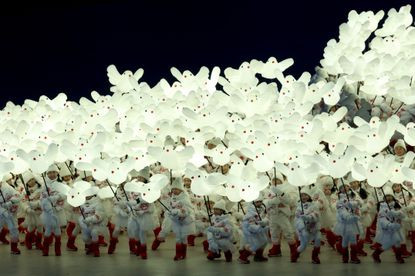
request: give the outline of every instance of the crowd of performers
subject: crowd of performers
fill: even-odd
[[[70,170],[70,166],[58,164],[49,167],[43,178],[28,171],[19,176],[9,174],[1,181],[0,212],[0,243],[10,244],[11,254],[20,254],[19,246],[31,250],[38,250],[44,256],[51,255],[49,247],[53,246],[55,256],[61,256],[61,236],[66,235],[64,248],[69,251],[77,251],[76,240],[82,239],[86,254],[99,257],[104,246],[108,254],[117,254],[117,248],[124,245],[118,239],[120,234],[128,235],[129,252],[147,260],[148,249],[157,250],[173,232],[176,241],[174,261],[185,259],[188,246],[195,246],[195,240],[202,244],[208,260],[221,259],[223,254],[226,262],[231,262],[234,254],[241,264],[249,264],[251,259],[256,262],[264,262],[270,257],[281,257],[281,246],[289,246],[290,262],[297,262],[307,247],[312,246],[311,260],[315,265],[320,263],[319,255],[321,246],[326,246],[337,252],[343,263],[360,263],[361,256],[367,256],[370,248],[373,261],[381,263],[381,253],[392,249],[399,264],[415,252],[414,204],[412,183],[387,183],[384,187],[376,189],[356,180],[349,174],[343,179],[334,179],[328,176],[320,176],[315,184],[300,189],[289,184],[284,176],[274,171],[267,172],[271,185],[253,202],[243,202],[235,203],[218,196],[203,197],[194,195],[191,191],[192,179],[183,175],[173,175],[171,183],[163,190],[160,199],[152,203],[146,202],[140,194],[125,192],[122,184],[114,188],[115,197],[102,200],[93,192],[87,195],[86,203],[76,209],[68,204],[64,195],[53,189],[52,183],[58,181],[70,186],[77,180],[84,180],[98,187],[108,185],[107,181],[102,182],[94,180],[90,172]],[[148,181],[151,175],[170,172],[158,164],[137,171],[131,171],[128,180]],[[394,153],[397,160],[403,160],[407,150],[403,140],[398,140],[394,145]],[[211,162],[203,167],[207,172],[220,171],[226,175],[231,165],[215,166]],[[250,162],[242,156],[240,160]]]

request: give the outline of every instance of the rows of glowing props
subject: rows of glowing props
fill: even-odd
[[[273,57],[264,62],[256,60],[242,63],[239,68],[225,68],[223,77],[217,66],[210,73],[208,68],[202,67],[197,74],[172,68],[171,73],[177,80],[171,85],[163,78],[154,88],[140,81],[144,72],[141,68],[134,73],[127,71],[121,74],[113,64],[107,68],[112,95],[101,95],[93,90],[91,99],[83,98],[77,103],[68,101],[63,93],[52,99],[41,96],[38,101],[28,100],[20,107],[9,102],[0,113],[4,119],[0,124],[0,177],[10,171],[19,174],[30,168],[34,173],[41,174],[54,162],[72,161],[75,168],[91,172],[95,179],[112,183],[98,191],[101,197],[111,197],[120,184],[128,180],[127,175],[133,169],[138,171],[147,166],[158,163],[170,170],[190,176],[193,182],[192,191],[198,195],[220,194],[234,201],[244,200],[251,201],[266,187],[265,173],[276,168],[287,176],[289,182],[296,186],[304,186],[315,182],[321,173],[342,179],[350,170],[356,179],[367,179],[370,185],[379,186],[386,181],[407,179],[412,172],[406,161],[400,168],[389,158],[379,154],[388,144],[395,131],[400,132],[408,144],[415,145],[414,124],[401,125],[396,115],[382,121],[375,116],[369,122],[354,117],[355,129],[343,121],[348,109],[342,107],[331,113],[323,112],[313,115],[313,108],[322,102],[329,106],[337,105],[344,88],[359,84],[361,96],[376,101],[391,97],[398,99],[394,104],[399,104],[404,94],[409,100],[413,97],[405,83],[415,67],[412,43],[415,37],[409,7],[404,7],[398,12],[391,10],[381,29],[376,30],[384,13],[366,12],[359,14],[353,11],[349,15],[349,21],[340,27],[340,41],[329,41],[322,61],[323,71],[335,77],[313,81],[309,73],[305,72],[297,79],[283,72],[293,64],[293,59],[278,61]],[[165,181],[162,174],[148,184],[128,183],[126,190],[143,193],[147,186],[146,200],[154,201]],[[232,162],[232,167],[228,175],[224,176],[217,171],[208,174],[199,168],[209,162],[220,166]],[[403,38],[397,49],[381,48],[383,40]],[[373,31],[376,36],[367,50],[365,43]],[[213,140],[216,146],[208,150],[205,145]],[[249,159],[248,163],[238,161],[241,155]],[[331,150],[329,155],[323,150],[326,145]],[[266,80],[259,82],[258,73]]]

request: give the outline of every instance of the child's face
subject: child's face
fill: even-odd
[[[175,194],[176,196],[181,194],[182,192],[180,189],[174,188],[172,190],[171,188],[171,192],[174,196]]]
[[[301,193],[301,200],[303,203],[307,202],[311,199],[309,195],[305,193]]]
[[[392,188],[395,193],[401,193],[401,189],[402,191],[401,186],[400,184],[394,184],[392,187]]]
[[[65,176],[62,178],[64,182],[70,182],[72,179],[70,175],[66,175],[68,176]]]
[[[137,181],[145,183],[144,182],[147,180],[145,178],[141,176],[138,176],[136,177]]]
[[[208,149],[210,150],[215,148],[216,146],[216,145],[212,143],[208,143],[207,146]]]
[[[186,178],[183,179],[183,183],[186,188],[190,188],[191,186],[191,179],[186,177]]]
[[[55,171],[51,171],[47,173],[48,178],[51,180],[56,180],[58,175],[59,174]]]
[[[386,195],[385,198],[387,203],[389,203],[393,202],[394,198],[392,195]]]
[[[282,181],[281,180],[277,178],[273,178],[272,180],[272,184],[275,186],[282,184]]]
[[[342,193],[346,192],[344,191],[349,192],[350,188],[348,185],[341,185],[340,188],[339,188]]]
[[[262,200],[257,200],[259,201],[255,201],[255,206],[257,207],[261,207],[262,205]]]
[[[354,181],[350,183],[351,188],[354,190],[358,189],[359,187],[359,182],[358,181]]]
[[[223,174],[227,174],[230,168],[229,164],[226,164],[222,166],[222,170]]]
[[[92,182],[93,181],[93,177],[91,176],[87,176],[85,179],[86,182]]]
[[[325,186],[327,187],[324,187],[323,191],[326,196],[331,195],[332,194],[331,189],[329,186]]]
[[[27,183],[28,187],[30,187],[30,188],[36,185],[36,183],[35,179],[31,178],[33,179],[30,179]]]
[[[406,152],[406,150],[402,147],[399,146],[395,148],[395,154],[398,156],[403,156]]]
[[[222,215],[223,211],[223,210],[216,208],[214,208],[213,211],[214,211],[214,215],[218,215],[216,216]]]

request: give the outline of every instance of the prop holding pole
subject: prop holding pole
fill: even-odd
[[[252,204],[253,204],[255,209],[260,221],[262,221],[262,219],[258,209],[256,205],[255,206],[255,201],[253,201]]]
[[[22,174],[18,174],[18,176],[20,179],[24,187],[29,203],[31,201],[30,197],[30,193],[26,183],[25,183],[23,179]]]
[[[156,200],[170,213],[170,209],[166,206],[165,207],[165,203],[164,205],[160,199]]]
[[[50,194],[49,189],[47,185],[47,182],[46,182],[44,173],[41,174],[45,185],[46,191],[49,198],[50,196]],[[51,204],[54,209],[55,207],[51,201]]]
[[[301,188],[299,185],[298,189],[300,201],[301,206],[302,214],[304,214],[304,210],[303,203],[301,199]]]
[[[243,214],[244,215],[245,215],[245,211],[244,210],[241,202],[238,202],[238,210],[239,212],[239,208],[240,208]]]
[[[211,215],[209,205],[208,207],[209,201],[208,203],[207,198],[208,197],[204,196],[203,197],[204,200],[207,213],[209,222],[211,226],[213,225],[211,219]]]
[[[112,192],[117,201],[120,201],[112,187],[109,182],[108,179],[106,181]]]

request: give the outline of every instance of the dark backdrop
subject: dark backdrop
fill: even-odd
[[[141,67],[145,69],[143,80],[154,86],[163,77],[171,81],[169,68],[174,65],[180,70],[190,69],[194,72],[204,65],[211,68],[216,65],[224,68],[229,66],[236,67],[242,62],[254,58],[264,60],[274,55],[278,60],[293,57],[296,63],[288,72],[297,76],[304,71],[312,71],[322,57],[324,46],[329,39],[338,36],[338,25],[346,21],[349,10],[354,9],[359,11],[397,8],[411,1],[367,1],[357,0],[301,1],[292,0],[284,1],[159,1],[64,1],[27,3],[14,1],[12,6],[3,4],[0,10],[0,65],[0,108],[9,100],[21,105],[25,98],[38,99],[43,93],[51,97],[60,92],[66,92],[71,100],[77,100],[95,90],[101,93],[107,93],[109,88],[105,67],[114,63],[121,72],[128,69],[135,71]]]

